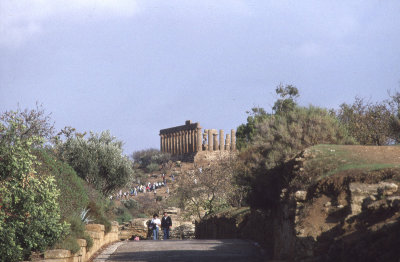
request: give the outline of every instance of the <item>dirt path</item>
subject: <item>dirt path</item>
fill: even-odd
[[[263,261],[260,250],[253,242],[236,239],[223,240],[179,240],[157,241],[151,241],[153,240],[134,242],[136,241],[127,241],[120,245],[107,257],[101,255],[97,258],[103,257],[103,259],[93,261],[123,262],[121,261],[162,262],[190,262],[205,261],[209,262],[226,261],[231,261],[236,262],[243,261]]]

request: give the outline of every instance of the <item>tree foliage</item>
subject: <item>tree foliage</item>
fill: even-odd
[[[244,196],[244,192],[243,188],[234,183],[237,161],[233,158],[222,158],[215,161],[207,167],[197,167],[197,169],[192,172],[188,172],[179,178],[178,185],[177,196],[180,201],[189,215],[194,215],[201,220],[206,215],[211,214],[225,207],[232,206],[239,206],[242,204]]]
[[[57,143],[57,152],[59,157],[71,165],[80,177],[99,190],[104,194],[108,194],[114,190],[125,185],[132,174],[132,165],[128,157],[124,156],[122,150],[122,142],[111,136],[109,130],[98,134],[91,132],[88,138],[85,138],[85,134],[73,133],[68,134],[65,141]]]
[[[296,101],[299,96],[299,91],[295,86],[289,85],[283,86],[281,83],[276,89],[276,94],[280,96],[280,97],[274,104],[273,108],[272,109],[276,112],[274,113],[279,114],[287,112],[294,110],[297,105],[297,101]]]
[[[253,140],[258,124],[269,118],[273,116],[273,114],[269,114],[264,108],[258,107],[251,108],[251,112],[246,112],[250,115],[247,118],[247,123],[241,125],[237,128],[236,137],[236,145],[239,150],[246,148]],[[282,114],[290,112],[297,106],[297,99],[299,96],[299,91],[295,86],[289,85],[283,86],[281,83],[275,90],[276,94],[280,97],[274,104],[272,110],[274,110],[276,114]]]
[[[32,152],[33,148],[42,145],[44,140],[42,136],[46,124],[37,126],[33,123],[40,123],[41,115],[34,112],[24,111],[8,111],[1,116],[0,129],[0,257],[2,261],[19,261],[23,259],[27,259],[32,251],[42,251],[57,241],[60,237],[66,233],[67,225],[60,222],[60,210],[57,200],[59,195],[59,191],[51,174],[41,176],[37,174],[34,167],[40,165]],[[37,116],[32,118],[28,122],[26,116]]]
[[[390,107],[390,103],[386,101],[374,103],[368,102],[361,98],[356,97],[354,104],[348,104],[344,103],[340,105],[340,108],[337,113],[337,116],[341,123],[345,125],[351,135],[355,138],[357,142],[363,145],[386,145],[398,139],[398,135],[396,138],[396,129],[398,117],[393,110],[395,109]]]
[[[312,106],[307,107],[296,107],[292,110],[283,114],[276,114],[257,124],[255,135],[251,144],[241,153],[240,157],[243,162],[243,169],[239,179],[242,184],[250,188],[249,195],[249,201],[252,205],[262,207],[276,205],[282,186],[288,184],[290,179],[289,174],[284,170],[284,163],[292,158],[307,147],[314,145],[323,143],[330,144],[338,144],[353,143],[352,138],[348,136],[347,132],[339,123],[334,115],[330,114],[327,110]]]
[[[163,165],[169,162],[171,158],[171,154],[162,152],[160,150],[152,148],[148,149],[146,149],[133,152],[132,155],[132,159],[134,160],[134,164],[135,166],[144,170],[148,170],[146,171],[151,172],[158,170],[158,166]]]

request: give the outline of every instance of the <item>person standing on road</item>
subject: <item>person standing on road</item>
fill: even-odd
[[[170,217],[171,216],[168,216],[167,212],[164,212],[164,214],[161,220],[161,227],[163,231],[164,236],[163,239],[165,240],[169,239],[170,230],[172,226],[172,221]]]
[[[159,227],[161,226],[161,222],[159,218],[158,219],[158,214],[154,214],[152,219],[151,222],[153,226],[152,225],[153,229],[152,227],[153,233],[153,240],[158,240],[159,234]]]

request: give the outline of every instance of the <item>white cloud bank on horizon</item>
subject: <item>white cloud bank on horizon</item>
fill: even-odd
[[[0,46],[13,47],[17,47],[26,41],[31,37],[45,31],[43,24],[50,19],[57,17],[67,17],[72,20],[78,20],[89,17],[94,20],[110,18],[111,17],[120,17],[129,18],[136,14],[139,10],[139,8],[136,0],[120,0],[116,1],[112,0],[2,0],[0,7]]]

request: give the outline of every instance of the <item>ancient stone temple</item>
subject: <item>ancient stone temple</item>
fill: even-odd
[[[224,131],[222,130],[217,131],[216,129],[206,129],[203,131],[199,123],[193,123],[189,120],[183,125],[160,130],[160,148],[162,152],[167,152],[173,155],[180,155],[195,154],[201,151],[232,151],[236,150],[236,141],[235,130],[232,129],[231,132],[224,137]]]

